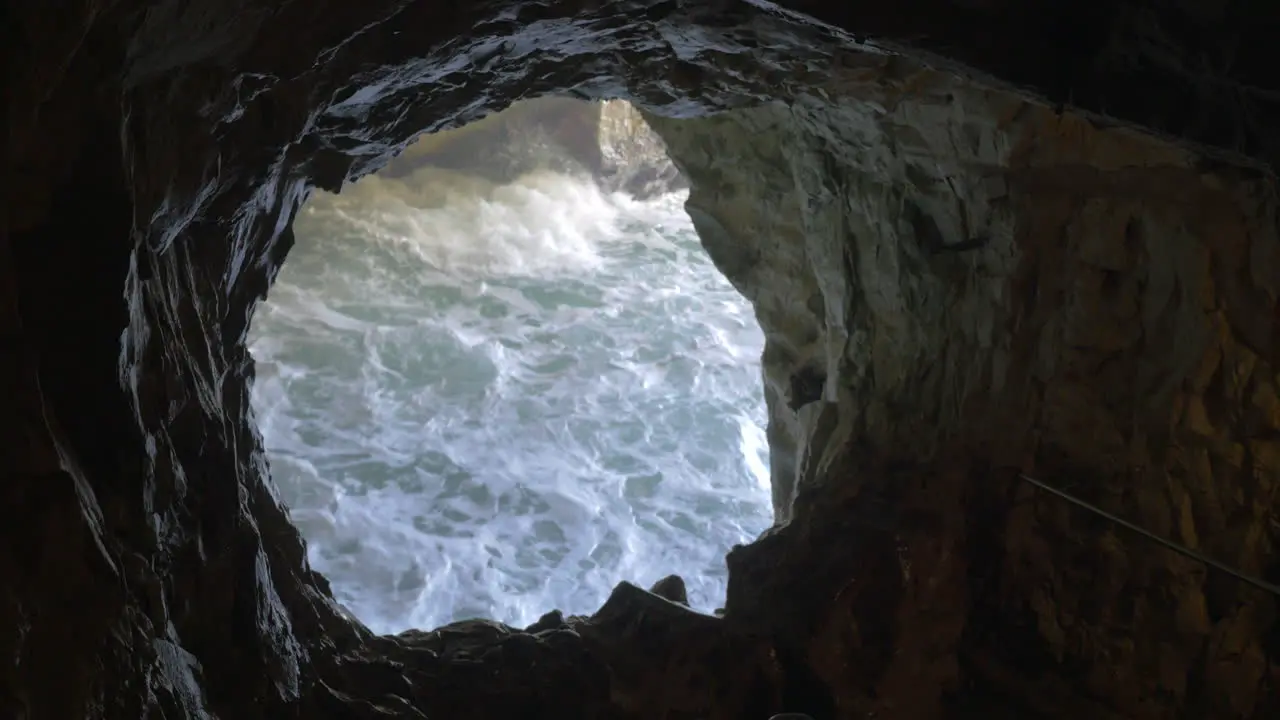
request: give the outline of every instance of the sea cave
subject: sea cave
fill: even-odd
[[[216,0],[120,0],[64,6],[17,0],[5,8],[6,202],[0,238],[0,333],[4,334],[0,525],[0,719],[556,718],[758,720],[793,711],[817,720],[998,718],[1257,719],[1280,716],[1280,376],[1280,247],[1275,170],[1280,153],[1279,10],[1252,3],[914,1],[897,5],[820,5],[802,0],[427,3],[401,0],[297,0],[270,7]],[[727,552],[724,604],[714,612],[685,605],[673,583],[626,577],[585,614],[546,607],[529,626],[485,616],[382,635],[339,603],[283,503],[253,403],[259,369],[248,344],[319,192],[346,198],[431,136],[472,126],[519,101],[626,101],[659,139],[687,194],[683,210],[706,255],[758,320],[771,525]]]

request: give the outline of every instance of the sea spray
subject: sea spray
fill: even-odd
[[[601,191],[589,180],[549,171],[532,172],[505,186],[429,168],[397,180],[369,177],[338,195],[317,194],[296,220],[297,243],[254,323],[250,346],[260,366],[253,398],[275,481],[308,543],[311,563],[330,578],[337,598],[374,629],[385,633],[479,616],[523,626],[554,607],[573,614],[594,611],[622,579],[646,585],[672,572],[685,576],[693,605],[709,611],[723,602],[726,550],[760,533],[771,521],[759,356],[763,340],[749,306],[710,263],[682,209],[682,193],[641,202]]]

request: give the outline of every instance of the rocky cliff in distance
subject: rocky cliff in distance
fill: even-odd
[[[590,101],[550,96],[517,101],[507,108],[461,127],[423,135],[390,161],[381,174],[387,177],[402,177],[426,165],[479,175],[496,182],[509,182],[521,175],[538,169],[591,176],[606,191],[624,192],[640,199],[683,188],[683,180],[668,157],[662,139],[652,131],[638,109],[625,100]]]
[[[557,2],[418,3],[299,0],[264,9],[224,0],[88,2],[64,6],[16,0],[1,25],[6,125],[0,267],[0,719],[555,718],[763,720],[783,709],[842,719],[1083,718],[1259,720],[1280,715],[1278,598],[1133,535],[1017,480],[1029,474],[1264,581],[1280,582],[1277,445],[1280,434],[1276,165],[1280,159],[1279,6],[1254,3],[1024,2]],[[754,304],[763,328],[777,527],[729,555],[729,592],[723,618],[689,612],[669,581],[652,593],[625,584],[590,618],[547,617],[524,630],[479,621],[379,638],[339,610],[274,493],[248,401],[255,368],[244,341],[252,314],[293,244],[292,217],[313,187],[333,191],[384,166],[421,134],[462,127],[524,97],[626,98],[649,120],[690,185],[689,212],[717,265]]]

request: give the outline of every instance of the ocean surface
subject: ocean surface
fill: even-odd
[[[602,192],[588,179],[544,171],[503,186],[438,170],[424,170],[402,180],[368,177],[335,196],[317,192],[296,221],[297,242],[267,300],[257,311],[250,337],[259,372],[252,397],[277,487],[308,543],[311,563],[330,579],[337,599],[376,632],[395,632],[481,616],[524,627],[552,608],[580,615],[595,611],[620,580],[647,585],[672,572],[685,577],[693,607],[710,612],[724,601],[727,549],[757,536],[771,521],[759,357],[764,339],[748,305],[710,263],[683,209],[683,193],[642,201]]]

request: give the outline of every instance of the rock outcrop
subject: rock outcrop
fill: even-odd
[[[119,0],[51,9],[38,2],[11,3],[5,18],[5,213],[0,224],[0,472],[0,718],[763,718],[783,709],[831,717],[1264,718],[1280,714],[1278,598],[1147,542],[1018,481],[1029,474],[1272,584],[1280,580],[1277,202],[1277,16],[1246,13],[1247,4],[917,2],[863,3],[500,2],[465,4],[299,0],[265,9],[222,0],[177,3]],[[244,342],[251,314],[289,252],[292,217],[312,187],[333,190],[380,167],[422,133],[460,127],[516,100],[551,94],[627,99],[642,111],[690,185],[689,211],[716,263],[755,305],[769,344],[764,357],[778,527],[729,555],[730,589],[722,617],[706,616],[627,584],[592,618],[548,617],[527,631],[478,622],[378,638],[336,606],[273,491],[247,397],[254,370]]]

